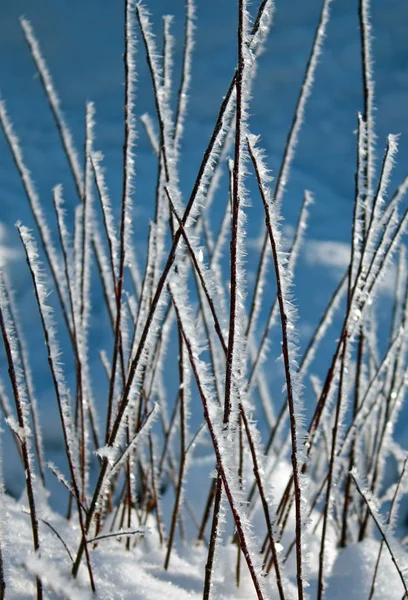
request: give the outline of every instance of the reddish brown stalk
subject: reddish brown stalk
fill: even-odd
[[[331,451],[326,491],[326,497],[323,516],[323,523],[319,559],[318,587],[317,600],[323,600],[324,584],[323,578],[325,573],[324,569],[325,563],[325,547],[329,514],[331,507],[331,495],[334,473],[334,469],[335,463],[337,438],[340,421],[341,409],[343,397],[343,387],[344,381],[347,346],[347,335],[342,344],[340,377],[334,425],[332,430]]]
[[[363,362],[364,340],[364,334],[361,328],[359,336],[357,356],[357,363],[354,395],[353,420],[354,421],[358,412],[360,401],[360,390]],[[344,498],[342,523],[342,527],[340,541],[340,547],[345,547],[347,544],[347,524],[348,514],[351,498],[351,479],[349,474],[346,479]],[[354,468],[355,451],[355,440],[353,440],[350,451],[348,473]]]
[[[240,516],[235,506],[234,498],[224,468],[222,455],[210,416],[208,403],[197,368],[192,350],[191,343],[184,330],[181,317],[180,312],[173,296],[172,299],[180,325],[188,353],[190,362],[196,381],[201,400],[203,405],[204,415],[210,434],[212,440],[218,467],[218,475],[222,480],[222,485],[224,489],[231,508],[232,513],[237,529],[243,554],[246,560],[250,575],[254,585],[258,600],[264,600],[264,596],[255,569],[248,547]]]
[[[7,360],[9,376],[15,402],[18,424],[22,432],[22,436],[19,436],[24,469],[25,473],[27,495],[30,511],[30,515],[34,552],[40,552],[40,544],[38,523],[33,486],[33,476],[26,436],[27,436],[27,426],[25,421],[23,404],[20,396],[20,392],[17,380],[13,355],[4,319],[2,307],[0,305],[0,326]],[[36,579],[37,600],[42,600],[43,596],[42,582],[38,576]],[[4,286],[4,282],[0,282],[0,285]]]
[[[84,328],[85,290],[85,267],[87,255],[89,251],[88,242],[88,237],[91,232],[87,232],[87,212],[89,209],[90,198],[88,198],[88,154],[87,149],[89,141],[88,134],[88,111],[86,111],[85,124],[84,159],[84,183],[82,197],[82,219],[81,240],[80,247],[81,251],[80,264],[80,273],[78,274],[80,282],[79,289],[79,324],[82,331]],[[79,372],[80,381],[77,380],[78,388],[77,402],[75,413],[75,424],[78,428],[77,417],[79,413],[80,421],[79,431],[80,433],[80,455],[81,477],[81,500],[84,501],[85,496],[86,464],[86,457],[85,440],[86,432],[84,402],[84,392],[82,384],[83,369],[81,364]]]
[[[186,435],[185,426],[185,392],[184,385],[185,381],[184,376],[184,362],[183,337],[179,326],[178,332],[179,348],[179,379],[180,385],[179,389],[180,425],[180,456],[179,471],[175,499],[167,548],[166,556],[163,569],[168,570],[175,532],[181,499],[184,475],[186,454],[185,439]]]
[[[240,489],[242,489],[243,479],[244,458],[243,455],[243,436],[242,417],[240,413],[238,422],[239,432],[239,457],[238,474],[238,478]],[[240,584],[241,566],[241,551],[239,543],[239,538],[236,539],[237,545],[237,550],[236,573],[236,584],[238,588]]]
[[[212,481],[209,494],[207,498],[207,502],[206,502],[201,523],[199,527],[199,533],[198,531],[197,541],[200,542],[204,539],[204,536],[207,523],[210,516],[212,506],[214,501],[217,484],[217,478],[213,478]]]
[[[402,470],[396,486],[395,492],[392,499],[387,519],[387,526],[391,523],[392,514],[397,500],[398,494],[405,472],[407,464],[408,458],[406,458],[403,464]],[[372,600],[374,596],[376,584],[376,579],[378,574],[379,566],[381,559],[382,553],[384,546],[384,538],[381,542],[375,567],[370,593],[368,600]]]
[[[241,153],[242,97],[243,75],[244,71],[243,38],[243,9],[243,0],[238,0],[238,61],[236,81],[235,153],[234,158],[231,233],[230,256],[230,311],[228,344],[227,348],[224,408],[223,422],[226,427],[228,426],[231,410],[232,379],[235,342],[235,332],[237,313],[237,298],[238,250],[239,222],[240,205],[239,188],[241,177]],[[212,527],[204,583],[203,600],[208,600],[210,596],[211,583],[216,543],[218,532],[219,513],[221,505],[222,489],[221,483],[222,479],[220,472],[217,480]],[[217,468],[220,469],[220,463]]]
[[[136,12],[146,52],[146,59],[151,76],[151,79],[153,88],[155,104],[159,123],[160,139],[160,152],[162,156],[166,179],[167,183],[170,179],[169,175],[168,162],[165,145],[164,124],[162,113],[159,100],[160,94],[158,88],[157,90],[156,78],[153,66],[145,31],[143,27],[140,15],[140,10],[138,5],[136,5]]]
[[[24,240],[19,229],[20,236],[24,249],[26,257],[26,261],[31,275],[35,296],[45,340],[47,351],[47,356],[58,406],[64,439],[65,451],[67,459],[78,512],[78,515],[83,541],[86,535],[81,505],[81,496],[75,473],[68,439],[68,435],[65,424],[65,419],[63,414],[62,403],[59,386],[55,370],[55,366],[52,357],[48,330],[46,325],[39,295],[38,284],[32,266]],[[92,591],[95,592],[95,587],[92,569],[88,549],[85,548],[88,572]]]
[[[150,458],[151,474],[152,492],[153,498],[152,496],[153,505],[156,509],[157,526],[159,537],[161,547],[164,542],[163,529],[160,512],[158,492],[156,482],[156,474],[153,443],[151,434],[149,434],[149,448]]]
[[[6,298],[8,304],[11,323],[15,333],[15,338],[22,369],[23,378],[26,383],[26,388],[28,401],[31,414],[31,419],[33,427],[34,441],[41,480],[45,489],[45,474],[43,458],[43,454],[40,437],[38,416],[35,411],[35,407],[33,397],[33,391],[28,383],[28,373],[29,365],[27,362],[27,358],[23,350],[20,327],[17,322],[16,317],[14,302],[6,284],[4,288]]]
[[[272,524],[265,492],[260,474],[256,452],[254,443],[243,405],[240,403],[240,423],[242,418],[245,425],[245,430],[250,447],[255,477],[255,484],[259,489],[267,525],[269,537],[273,554],[276,559],[277,554],[272,532]],[[211,297],[208,291],[203,275],[185,231],[176,213],[169,197],[170,204],[183,232],[183,236],[189,250],[190,256],[202,286],[213,316],[215,329],[219,337],[221,345],[226,355],[227,349],[222,334],[221,330]],[[279,564],[275,560],[275,566],[277,573],[277,581],[280,597],[284,598],[281,576],[279,569]],[[213,554],[214,550],[211,546],[211,541],[215,545],[216,542],[214,521],[213,520],[212,533],[210,540],[210,548],[209,555]],[[213,493],[213,485],[210,494],[210,499],[206,506],[209,507],[212,501],[212,494],[217,492],[217,488]],[[206,519],[203,519],[203,523],[200,529],[200,534],[203,534]],[[211,561],[207,561],[206,572],[210,570],[212,564]],[[242,444],[240,444],[240,461],[242,461]],[[240,441],[242,436],[242,428],[240,428]],[[215,501],[220,502],[216,495]],[[240,470],[242,473],[242,467],[240,462]],[[216,507],[213,511],[216,512]],[[219,505],[217,509],[219,512]],[[237,580],[239,579],[237,574]]]
[[[156,310],[165,287],[167,278],[174,262],[178,245],[182,236],[181,230],[179,227],[175,234],[169,254],[152,299],[137,349],[131,363],[126,384],[109,439],[108,445],[112,446],[116,438],[126,409],[129,401],[129,395],[139,362],[142,355]],[[204,174],[223,126],[223,119],[235,87],[236,73],[231,82],[229,89],[222,102],[216,122],[210,140],[206,149],[182,219],[184,227],[191,212],[203,179]],[[86,525],[86,530],[90,526],[96,507],[100,498],[100,494],[105,476],[108,468],[108,462],[105,457],[102,462],[100,471],[90,505]],[[84,546],[81,539],[72,573],[76,577],[84,551]],[[258,15],[261,16],[266,5],[264,0],[259,7]],[[258,28],[253,28],[252,33],[256,32]],[[258,26],[260,21],[257,19]]]
[[[295,497],[296,529],[296,548],[297,578],[298,596],[299,600],[303,600],[304,596],[303,581],[303,567],[302,544],[303,525],[302,522],[302,492],[300,484],[300,469],[298,461],[298,442],[297,425],[295,411],[295,401],[293,393],[291,372],[290,367],[289,348],[287,326],[287,316],[284,302],[278,254],[275,238],[271,222],[270,213],[260,175],[257,162],[253,153],[251,146],[248,141],[248,149],[254,168],[261,197],[265,212],[265,221],[268,235],[271,246],[273,257],[277,287],[277,294],[280,312],[282,335],[282,347],[285,371],[287,394],[287,398],[290,426],[292,446],[292,462]]]
[[[240,410],[240,414],[244,424],[254,467],[253,470],[260,494],[261,498],[264,515],[267,526],[269,541],[275,568],[276,581],[280,599],[285,600],[282,578],[279,565],[273,529],[273,523],[268,504],[264,487],[260,473],[257,455],[253,439],[248,420],[241,405]]]
[[[111,429],[111,422],[113,407],[113,398],[119,350],[120,351],[121,329],[122,296],[124,280],[125,252],[125,236],[127,211],[128,209],[127,204],[129,192],[129,186],[128,157],[130,150],[130,139],[129,113],[130,107],[129,56],[128,23],[128,0],[124,0],[124,40],[125,46],[123,55],[125,88],[124,93],[124,131],[122,195],[120,229],[119,240],[120,247],[119,252],[119,269],[115,287],[116,307],[116,314],[114,336],[114,344],[112,362],[111,376],[109,386],[107,419],[106,426],[105,442],[107,443],[110,437]]]
[[[59,280],[52,261],[47,244],[44,237],[43,230],[39,222],[36,210],[35,210],[33,205],[30,191],[25,178],[20,164],[14,152],[13,147],[7,134],[1,119],[0,120],[0,124],[3,128],[6,140],[9,146],[10,150],[27,198],[37,229],[40,235],[41,243],[51,274],[57,293],[58,298],[62,313],[72,345],[74,343],[70,321],[63,297],[63,293],[59,284]]]
[[[330,0],[323,0],[323,3],[318,24],[316,28],[312,45],[308,58],[301,87],[300,88],[296,106],[290,128],[287,135],[281,163],[274,187],[273,196],[274,200],[281,202],[287,180],[288,170],[293,159],[294,148],[302,120],[301,113],[307,101],[310,83],[307,85],[311,74],[314,70],[313,59],[318,50],[320,37],[325,31],[329,17],[328,14],[328,7]],[[263,278],[268,242],[268,234],[265,232],[259,261],[256,276],[250,311],[246,331],[246,338],[251,331],[252,324],[255,314],[260,286]]]
[[[84,183],[82,179],[83,174],[77,170],[77,166],[74,163],[75,159],[69,146],[70,142],[67,135],[67,129],[60,111],[56,107],[52,99],[52,95],[55,91],[52,81],[47,81],[44,77],[44,73],[35,56],[26,32],[26,26],[22,21],[22,26],[29,49],[36,67],[40,82],[46,97],[58,133],[60,138],[62,149],[67,160],[74,184],[78,199],[82,202],[83,196],[83,189]],[[103,283],[101,258],[99,255],[94,235],[92,237],[92,246],[96,259],[98,271],[100,274]],[[111,322],[113,323],[113,316],[111,312],[105,288],[104,291],[104,296]],[[62,304],[62,299],[58,285],[55,279],[55,274],[51,265],[49,265],[53,276],[60,302]],[[61,305],[65,322],[72,341],[72,335],[67,317],[67,312],[64,313],[64,307]],[[41,230],[39,229],[41,235]]]
[[[381,536],[383,541],[389,552],[391,559],[394,564],[396,569],[405,591],[405,596],[408,596],[408,587],[400,567],[397,561],[387,538],[380,523],[372,510],[370,505],[364,493],[361,489],[358,482],[355,477],[353,473],[351,475],[354,483],[358,492],[366,505],[370,515],[372,518]]]

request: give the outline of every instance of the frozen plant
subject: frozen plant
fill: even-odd
[[[257,63],[273,23],[274,1],[237,0],[236,66],[189,195],[183,197],[183,134],[188,123],[196,24],[195,0],[186,0],[181,74],[177,75],[172,17],[164,16],[162,41],[154,35],[155,27],[147,6],[134,0],[124,0],[124,97],[122,191],[120,202],[110,196],[104,156],[98,148],[96,106],[91,102],[86,105],[83,156],[65,118],[53,80],[30,22],[21,18],[21,25],[59,136],[77,198],[68,204],[62,184],[53,188],[54,229],[29,169],[12,118],[13,107],[0,100],[0,123],[33,217],[35,230],[16,224],[32,286],[56,403],[66,465],[58,468],[47,460],[42,437],[43,417],[35,396],[40,386],[20,322],[10,274],[0,272],[0,323],[5,359],[0,388],[1,428],[11,431],[25,475],[26,493],[18,504],[5,494],[0,464],[0,599],[20,597],[18,579],[40,600],[47,590],[58,597],[139,598],[163,597],[288,599],[330,598],[348,556],[369,556],[363,571],[357,562],[346,563],[358,582],[354,598],[408,598],[406,541],[397,527],[398,510],[407,494],[406,451],[395,441],[394,428],[401,411],[408,381],[408,301],[407,260],[403,239],[408,221],[408,209],[401,210],[408,185],[408,177],[390,194],[391,175],[398,149],[398,136],[389,135],[381,164],[375,162],[374,82],[369,0],[358,0],[364,106],[357,117],[355,192],[348,265],[303,353],[299,343],[295,274],[315,196],[307,189],[292,240],[282,227],[285,192],[327,32],[332,0],[323,1],[280,166],[272,164],[262,147],[262,137],[252,130],[251,106]],[[133,209],[139,194],[137,139],[146,135],[157,167],[153,216],[142,258],[136,244],[137,228]],[[257,268],[252,275],[246,262],[248,205],[257,206],[263,222]],[[138,114],[137,66],[144,55],[154,97],[152,113]],[[333,321],[341,326],[324,373],[312,371]],[[53,475],[67,497],[68,510],[64,516],[50,510],[47,485]],[[385,309],[377,292],[381,281],[392,270],[394,256],[398,263],[394,299]],[[102,303],[110,329],[103,341],[106,347],[94,347],[93,318]],[[390,330],[386,344],[379,343],[378,313],[390,309]],[[268,368],[280,358],[283,364],[283,390],[279,393]],[[218,221],[212,200],[222,196],[225,209]],[[385,479],[386,464],[398,467],[394,484]],[[74,378],[69,376],[67,364],[73,364]],[[64,337],[70,345],[61,352]],[[52,289],[57,301],[48,301]]]

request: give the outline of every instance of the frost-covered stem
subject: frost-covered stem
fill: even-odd
[[[224,353],[227,353],[227,348],[221,329],[220,323],[215,309],[214,302],[209,292],[201,269],[199,265],[195,254],[182,222],[177,214],[167,189],[166,187],[165,189],[171,208],[172,212],[176,219],[181,230],[183,237],[188,249],[190,257],[204,292],[209,305],[210,311],[214,321],[214,327],[218,337]]]
[[[194,0],[185,0],[185,31],[184,36],[183,59],[181,79],[178,95],[176,112],[175,117],[174,140],[175,148],[179,147],[183,131],[184,122],[186,117],[187,109],[187,99],[191,81],[192,61],[192,55],[194,47],[194,26],[195,4]]]
[[[132,508],[133,504],[132,493],[132,488],[131,475],[132,465],[131,456],[129,456],[126,461],[125,469],[126,487],[126,501],[125,503],[127,507],[127,525],[130,529],[132,522]],[[126,439],[128,448],[130,444],[130,435],[129,426],[127,426],[126,431]],[[126,540],[126,548],[129,552],[130,548],[130,540],[128,537]]]
[[[149,451],[150,457],[151,479],[153,502],[156,509],[157,526],[159,537],[161,547],[164,541],[163,530],[163,526],[160,512],[159,497],[157,486],[156,477],[156,471],[154,451],[153,442],[151,434],[149,432]]]
[[[353,413],[353,422],[354,422],[358,413],[360,402],[361,382],[363,365],[364,345],[364,332],[361,327],[359,334],[357,353],[357,359],[355,383]],[[351,489],[351,481],[349,473],[346,477],[346,481],[344,493],[344,498],[342,522],[342,527],[340,539],[340,547],[345,547],[347,544],[347,536],[348,514],[351,498],[350,487]],[[349,456],[349,463],[348,472],[350,472],[354,466],[355,454],[355,438],[353,438]]]
[[[351,293],[355,279],[354,273],[361,250],[361,246],[365,232],[362,231],[361,215],[363,208],[363,193],[366,188],[366,181],[364,181],[364,169],[367,165],[366,156],[367,127],[360,114],[358,114],[357,147],[357,161],[355,177],[355,193],[353,211],[352,229],[351,238],[351,253],[349,269],[348,286],[348,301],[351,302]]]
[[[113,217],[111,213],[111,206],[107,204],[107,198],[105,194],[104,183],[100,176],[99,165],[97,166],[95,155],[90,155],[90,163],[92,168],[95,184],[103,218],[105,236],[108,242],[109,252],[109,259],[114,287],[116,289],[117,285],[116,278],[116,271],[115,264],[117,257],[118,246],[119,244],[114,234],[113,227]]]
[[[288,333],[287,329],[288,321],[288,317],[283,294],[281,266],[271,221],[270,211],[267,202],[257,160],[252,149],[251,144],[248,144],[250,157],[253,163],[259,189],[265,212],[265,222],[273,256],[281,323],[282,335],[282,347],[285,371],[287,394],[287,400],[289,415],[292,446],[292,457],[293,477],[295,493],[296,533],[296,550],[298,594],[299,600],[303,600],[304,596],[303,583],[303,567],[302,544],[303,531],[302,512],[303,495],[300,482],[301,475],[298,460],[298,452],[299,448],[298,435],[298,421],[295,409],[295,399],[293,394],[292,365],[290,357]]]
[[[179,406],[180,412],[179,416],[180,428],[180,458],[178,479],[175,498],[167,549],[164,565],[164,569],[168,570],[175,532],[180,504],[182,493],[186,456],[186,451],[185,404],[185,391],[184,387],[185,383],[184,374],[185,367],[184,362],[184,348],[183,337],[178,323],[179,361],[178,359],[179,373],[179,380],[180,384],[179,391]]]
[[[94,140],[95,110],[93,103],[86,103],[85,128],[84,155],[84,172],[85,176],[82,199],[82,222],[80,247],[81,255],[79,264],[80,270],[75,276],[79,278],[78,293],[78,304],[76,308],[78,312],[77,332],[80,336],[73,336],[79,346],[80,361],[77,403],[80,419],[79,429],[80,433],[81,496],[81,501],[85,499],[87,479],[86,473],[87,467],[87,428],[85,416],[86,405],[88,401],[86,397],[89,392],[89,379],[86,384],[85,366],[88,343],[90,300],[91,253],[90,245],[92,214],[92,196],[90,156],[92,152]]]
[[[270,547],[274,564],[277,584],[280,599],[284,600],[285,596],[276,546],[275,541],[275,535],[273,531],[273,522],[260,472],[256,449],[246,414],[241,404],[240,410],[240,414],[244,424],[248,440],[253,463],[253,470],[260,495],[269,538]]]
[[[276,559],[277,555],[272,528],[272,521],[264,487],[262,482],[254,440],[249,425],[244,407],[241,403],[239,409],[241,418],[244,424],[249,445],[253,464],[253,469],[255,476],[255,486],[258,487],[266,520],[268,532],[275,564],[278,587],[281,599],[284,595],[279,565]],[[217,518],[212,525],[212,533],[210,537],[210,549],[206,567],[206,573],[211,572],[214,557],[213,552],[215,548],[218,518],[218,513],[221,501],[221,496],[220,491],[216,488],[215,495],[215,503],[214,514],[217,514]],[[212,308],[213,306],[212,300],[210,296],[204,279],[197,261],[186,234],[183,227],[183,236],[188,247],[195,269],[198,274],[208,302]],[[218,335],[222,347],[225,355],[227,352],[227,348],[221,331],[216,313],[212,310],[214,325]],[[210,588],[210,581],[205,586],[204,597],[206,597],[207,592]],[[181,223],[176,213],[169,197],[172,209],[181,227]],[[214,491],[212,485],[212,492],[210,492],[211,502]],[[217,481],[217,487],[221,482]],[[202,527],[199,531],[203,531]]]
[[[50,73],[31,25],[27,20],[21,19],[21,25],[23,29],[26,40],[39,75],[40,81],[50,107],[56,128],[60,137],[62,148],[66,157],[73,179],[78,198],[81,202],[83,197],[84,177],[80,162],[71,131],[65,120],[60,104],[60,100],[57,93]],[[104,270],[102,265],[103,259],[100,252],[101,248],[97,234],[93,230],[92,237],[92,245],[95,253],[97,265],[103,281],[102,275]],[[112,317],[108,302],[110,317]],[[57,292],[60,293],[57,285]]]
[[[109,439],[109,446],[113,445],[120,428],[124,414],[128,405],[130,392],[139,362],[146,345],[153,319],[161,297],[166,287],[167,278],[174,263],[178,245],[182,236],[181,228],[178,228],[175,232],[171,247],[161,275],[159,279],[148,311],[137,349],[131,362],[125,388],[118,408],[118,412]],[[224,117],[228,110],[235,87],[235,74],[228,91],[222,102],[216,122],[209,142],[200,165],[199,171],[183,215],[182,221],[185,226],[191,212],[202,187],[207,168],[224,126]],[[101,467],[93,497],[88,511],[86,529],[90,526],[100,495],[108,466],[108,461],[104,457]],[[81,541],[73,569],[73,574],[77,575],[84,549],[83,542]],[[258,13],[261,17],[270,8],[270,2],[262,2]]]
[[[231,411],[231,392],[234,364],[234,351],[236,343],[236,326],[238,295],[239,259],[238,255],[239,233],[240,225],[239,221],[241,200],[240,196],[242,173],[242,137],[241,132],[243,120],[243,86],[245,82],[243,81],[245,62],[243,50],[244,36],[244,0],[238,0],[239,9],[238,32],[238,63],[236,83],[236,111],[235,134],[235,146],[233,176],[232,212],[231,229],[230,260],[230,307],[229,332],[226,361],[225,399],[224,404],[224,423],[228,424]]]
[[[43,213],[42,207],[30,173],[26,167],[18,139],[14,132],[12,124],[7,114],[4,101],[0,101],[0,123],[2,127],[15,164],[26,194],[33,217],[40,235],[42,245],[51,273],[56,289],[64,320],[66,324],[68,332],[72,342],[72,331],[67,306],[66,290],[60,278],[58,260],[56,252],[52,243],[51,234]]]
[[[129,200],[133,169],[133,160],[132,153],[134,130],[132,110],[133,102],[133,79],[135,75],[133,61],[133,43],[131,39],[132,31],[131,24],[133,5],[133,0],[124,0],[124,40],[125,46],[123,55],[125,88],[124,93],[124,129],[122,194],[119,239],[119,263],[115,289],[116,307],[116,312],[114,334],[114,342],[108,398],[108,405],[105,440],[107,442],[111,432],[111,424],[112,408],[116,374],[121,337],[122,295],[123,289],[127,231],[129,215]]]
[[[203,600],[209,600],[211,591],[211,585],[214,566],[215,553],[218,534],[219,521],[222,503],[222,477],[219,471],[215,480],[214,502],[213,517],[211,527],[207,558],[205,566],[205,573],[203,595]]]
[[[40,81],[46,95],[58,132],[60,136],[64,152],[68,159],[68,163],[72,173],[75,185],[76,185],[78,198],[82,198],[83,186],[83,176],[78,155],[75,148],[71,132],[65,121],[60,105],[60,101],[56,92],[53,81],[33,30],[31,24],[26,19],[22,18],[20,22],[24,35],[40,77]]]
[[[184,329],[179,308],[172,294],[172,299],[180,325],[181,329],[188,353],[190,362],[196,381],[201,400],[203,405],[204,415],[212,440],[217,462],[219,475],[222,479],[222,483],[230,505],[237,529],[240,541],[241,547],[247,563],[248,569],[254,585],[258,600],[263,600],[265,597],[262,590],[248,546],[245,532],[244,532],[242,520],[236,505],[231,487],[224,466],[224,460],[210,414],[208,401],[196,363],[195,356],[192,348],[191,341],[188,337]]]
[[[150,32],[146,30],[146,16],[145,9],[139,1],[136,5],[136,12],[146,52],[146,58],[151,77],[154,95],[155,105],[159,123],[160,141],[159,145],[160,149],[160,153],[162,157],[166,180],[169,181],[170,177],[169,171],[168,158],[166,150],[166,134],[165,129],[164,116],[162,113],[162,106],[160,101],[161,95],[159,88],[159,74],[156,70],[157,64],[156,66],[155,57],[152,57],[148,36]]]
[[[330,299],[325,311],[322,316],[313,334],[300,362],[299,369],[299,376],[304,376],[316,352],[318,344],[321,340],[325,332],[332,321],[334,310],[338,307],[342,294],[344,293],[348,272],[347,269]],[[268,455],[272,447],[274,441],[285,416],[287,407],[287,399],[283,403],[275,424],[271,431],[265,450],[266,455]]]
[[[239,230],[241,180],[242,176],[242,160],[241,156],[242,148],[241,130],[243,119],[243,80],[245,65],[244,50],[243,45],[245,41],[244,23],[246,7],[243,0],[238,0],[238,61],[236,83],[236,98],[235,147],[233,177],[232,211],[230,254],[230,306],[229,333],[226,358],[225,390],[223,420],[224,426],[227,427],[230,419],[232,398],[232,380],[234,372],[234,351],[236,343],[236,326],[239,285],[238,279],[239,275]],[[203,600],[207,600],[210,596],[211,584],[213,573],[213,566],[220,512],[222,491],[221,478],[219,474],[217,482],[210,542],[205,575]]]
[[[351,472],[351,476],[358,492],[366,505],[367,509],[375,524],[381,536],[382,540],[386,546],[389,552],[391,559],[394,564],[399,576],[405,591],[405,596],[408,596],[408,587],[400,567],[398,563],[393,550],[385,533],[369,500],[366,493],[362,489],[360,485],[355,476],[355,471]]]
[[[38,408],[35,396],[31,370],[27,354],[27,350],[20,325],[19,317],[15,303],[15,300],[8,279],[4,274],[5,283],[4,290],[6,301],[9,307],[9,312],[11,321],[11,325],[15,332],[15,339],[17,348],[21,363],[23,377],[26,384],[27,398],[30,409],[33,428],[34,443],[36,451],[40,475],[42,483],[45,489],[45,479],[44,460],[43,447],[38,412]]]
[[[374,162],[375,143],[374,122],[374,80],[372,68],[373,62],[371,45],[372,41],[371,28],[369,13],[370,0],[359,0],[359,5],[358,9],[361,45],[361,59],[363,90],[363,101],[364,105],[363,118],[367,128],[367,136],[365,146],[366,156],[364,172],[364,178],[366,186],[366,193],[362,198],[366,213],[365,215],[367,221],[371,208],[370,203],[372,202],[373,192]]]
[[[319,57],[322,51],[322,46],[330,16],[329,7],[333,0],[324,0],[320,15],[319,22],[316,28],[313,43],[307,63],[303,81],[300,89],[296,107],[293,114],[293,119],[287,136],[281,164],[275,184],[273,196],[276,203],[280,207],[290,173],[291,165],[295,155],[299,134],[303,122],[307,101],[311,93]],[[265,231],[257,272],[246,332],[247,337],[249,337],[259,312],[262,292],[266,271],[268,256],[267,250],[268,244],[268,235]]]
[[[71,318],[72,322],[72,334],[74,345],[75,360],[79,361],[78,350],[78,345],[76,329],[74,298],[74,277],[72,259],[72,253],[70,253],[69,242],[69,233],[65,223],[64,214],[63,203],[62,186],[58,185],[53,190],[53,202],[56,216],[59,241],[63,260],[65,277],[67,284]],[[80,384],[80,377],[77,373],[78,384]]]
[[[311,193],[307,191],[305,193],[294,236],[289,253],[288,264],[288,270],[293,273],[301,244],[303,240],[306,227],[308,214],[307,209],[312,201]],[[250,389],[255,376],[257,372],[258,365],[260,362],[264,353],[270,330],[275,322],[278,310],[278,302],[276,297],[271,306],[265,327],[262,336],[261,342],[252,365],[251,371],[248,380],[248,389]]]
[[[344,391],[343,391],[347,351],[348,339],[346,335],[342,343],[340,375],[334,424],[332,429],[331,444],[331,450],[326,490],[326,496],[323,514],[323,520],[319,558],[319,566],[317,590],[317,600],[323,600],[325,567],[325,549],[327,529],[331,507],[331,497],[333,480],[335,476],[334,470],[335,466],[337,439],[341,422],[342,404]]]
[[[218,475],[214,479],[213,477],[212,481],[209,494],[205,506],[201,523],[198,530],[197,541],[200,542],[204,540],[204,536],[207,523],[210,516],[211,510],[215,497]]]
[[[174,38],[171,32],[171,27],[174,17],[171,15],[165,15],[163,18],[163,65],[162,69],[163,73],[163,85],[166,89],[168,96],[170,96],[172,87],[174,59]]]
[[[52,350],[51,346],[54,341],[50,339],[49,327],[47,325],[44,313],[43,303],[40,297],[40,288],[43,284],[38,281],[38,275],[34,270],[32,252],[35,252],[33,239],[25,228],[18,227],[19,234],[23,245],[26,257],[26,261],[32,278],[34,292],[36,300],[46,344],[47,353],[52,379],[57,401],[63,433],[65,449],[67,459],[73,488],[77,505],[78,515],[83,540],[85,540],[85,530],[84,526],[80,492],[75,471],[71,445],[70,434],[67,429],[67,419],[66,408],[64,408],[60,388],[60,375],[57,371],[58,367],[55,363],[55,359],[56,349]],[[92,591],[95,591],[95,587],[88,549],[85,548],[86,553],[87,565],[90,581]]]
[[[27,495],[29,507],[34,550],[36,552],[40,552],[40,546],[39,531],[34,492],[33,485],[33,476],[32,467],[28,442],[29,433],[26,421],[27,416],[21,395],[20,386],[25,385],[24,381],[19,384],[14,357],[17,348],[12,348],[13,342],[10,336],[11,332],[11,324],[6,324],[6,318],[7,302],[4,292],[5,283],[0,272],[0,325],[7,362],[10,381],[15,402],[18,424],[20,431],[19,437],[25,474]],[[37,595],[37,600],[42,600],[43,596],[43,592],[41,580],[38,576],[36,579]]]
[[[239,414],[238,423],[238,429],[239,437],[238,441],[239,453],[238,476],[238,481],[240,489],[242,490],[243,485],[243,471],[244,467],[243,444],[243,426],[241,414]],[[241,567],[241,551],[238,536],[234,536],[235,539],[236,537],[237,547],[236,576],[236,583],[237,589],[240,585]]]
[[[4,490],[3,475],[2,466],[3,460],[1,438],[0,441],[0,509],[1,513],[0,530],[0,600],[5,600],[6,585],[3,553],[6,542],[6,537],[4,529],[7,523],[7,513],[5,503]]]
[[[392,500],[387,519],[387,525],[390,525],[392,519],[394,508],[397,502],[398,494],[406,469],[408,459],[407,457],[404,461],[400,476],[398,480]],[[378,574],[379,566],[381,559],[382,553],[384,546],[384,539],[382,539],[375,567],[374,572],[372,583],[370,590],[370,594],[368,600],[372,600],[374,596],[376,583],[376,579]]]

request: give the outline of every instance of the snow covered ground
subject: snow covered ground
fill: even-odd
[[[157,600],[162,597],[171,600],[197,600],[202,598],[203,573],[207,557],[207,547],[193,543],[179,544],[173,555],[168,571],[164,571],[165,549],[160,546],[154,517],[145,528],[133,528],[131,551],[126,551],[124,543],[126,529],[122,529],[122,536],[101,539],[91,554],[98,600]],[[69,578],[72,560],[80,540],[78,526],[72,526],[65,518],[49,509],[45,500],[39,511],[42,542],[41,560],[32,551],[31,530],[26,501],[23,497],[18,503],[7,496],[5,506],[2,510],[2,525],[12,523],[13,538],[3,538],[7,587],[6,599],[15,600],[29,600],[35,596],[35,575],[41,575],[48,598],[64,598],[68,600],[80,600],[96,598],[89,590],[88,575],[84,565],[76,582]],[[333,568],[327,583],[326,598],[332,600],[358,600],[368,598],[380,544],[378,540],[368,539],[361,543],[352,545],[342,550],[330,549]],[[218,550],[213,586],[213,597],[217,600],[256,600],[256,595],[246,567],[242,564],[240,587],[235,587],[236,567],[236,545],[227,544]],[[375,600],[402,600],[403,588],[396,575],[395,567],[388,553],[384,551],[376,582]],[[312,599],[316,593],[319,538],[310,537],[311,560],[308,593]],[[209,463],[204,458],[193,466],[186,494],[190,497],[190,490],[209,475]],[[294,561],[290,561],[286,573],[291,577],[286,586],[287,600],[297,598]],[[277,481],[285,481],[284,474],[289,468],[284,466]],[[270,600],[279,598],[276,590],[270,588]],[[408,555],[405,554],[405,565],[408,565]],[[196,489],[196,502],[200,504]],[[192,506],[196,508],[193,495]],[[142,533],[134,534],[137,529]]]

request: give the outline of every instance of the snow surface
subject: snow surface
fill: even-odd
[[[95,576],[98,600],[156,600],[161,597],[170,600],[197,600],[202,598],[202,576],[207,556],[207,549],[204,545],[196,546],[194,542],[178,546],[172,555],[169,571],[164,571],[165,548],[160,548],[154,519],[147,523],[144,537],[139,534],[130,536],[133,543],[137,540],[136,548],[126,551],[124,545],[125,536],[103,539],[90,554]],[[77,582],[69,580],[71,560],[64,546],[45,521],[57,531],[74,557],[79,541],[78,525],[71,525],[65,518],[49,509],[44,501],[39,512],[42,547],[41,558],[33,555],[30,524],[26,499],[24,495],[19,502],[6,496],[6,520],[12,524],[13,537],[5,540],[6,599],[11,600],[29,600],[35,595],[35,581],[33,573],[42,575],[48,598],[63,598],[74,600],[95,598],[89,590],[85,565],[81,569]],[[366,540],[362,543],[352,545],[332,556],[334,563],[333,571],[327,582],[326,598],[332,600],[360,600],[368,596],[380,544],[378,540]],[[214,579],[214,599],[221,600],[245,599],[251,600],[256,598],[251,580],[243,565],[243,574],[239,588],[235,588],[236,546],[229,544],[219,549]],[[384,550],[378,573],[375,600],[401,600],[403,589],[388,553]],[[193,499],[190,494],[196,481],[207,480],[214,464],[205,458],[192,462],[188,494],[193,506],[203,500],[197,488]],[[317,575],[317,556],[319,541],[317,536],[312,542],[309,549],[312,553],[310,586],[307,590],[312,598],[315,594],[315,579]],[[294,584],[294,564],[289,560],[287,571],[292,580],[288,587],[288,600],[297,597]],[[282,464],[276,472],[276,481],[284,484],[290,466]],[[273,593],[271,600],[279,597]]]

